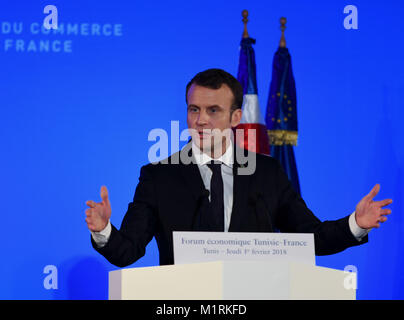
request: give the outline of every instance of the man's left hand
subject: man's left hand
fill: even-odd
[[[364,229],[369,229],[374,227],[379,228],[381,223],[386,221],[387,219],[386,215],[392,214],[390,209],[384,209],[382,208],[392,203],[394,201],[392,199],[388,199],[377,201],[373,201],[373,199],[378,193],[380,189],[380,185],[376,184],[373,188],[368,195],[367,195],[357,204],[355,218],[356,216],[356,222],[358,226]]]

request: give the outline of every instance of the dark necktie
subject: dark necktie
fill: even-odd
[[[212,175],[210,187],[210,199],[212,219],[211,224],[214,230],[210,231],[224,231],[224,203],[223,199],[224,195],[223,190],[223,181],[221,171],[221,163],[215,163],[212,161],[208,166],[212,171]]]

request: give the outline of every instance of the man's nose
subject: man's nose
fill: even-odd
[[[198,115],[196,123],[198,126],[202,126],[207,124],[209,119],[209,116],[206,111],[202,110],[201,110]]]

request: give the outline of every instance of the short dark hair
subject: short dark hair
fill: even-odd
[[[187,97],[188,91],[192,84],[194,84],[205,87],[213,89],[219,89],[225,83],[231,90],[233,94],[234,98],[233,103],[231,107],[231,111],[242,108],[243,98],[243,90],[242,86],[238,80],[233,76],[229,73],[221,69],[213,68],[198,73],[190,80],[186,87],[186,101],[188,104]]]

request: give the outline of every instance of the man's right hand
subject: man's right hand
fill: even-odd
[[[108,191],[106,187],[102,185],[101,190],[101,195],[102,201],[98,203],[91,200],[86,201],[86,205],[90,207],[85,210],[86,218],[85,220],[89,229],[90,230],[96,232],[102,231],[106,227],[111,216],[111,206],[108,197]]]

